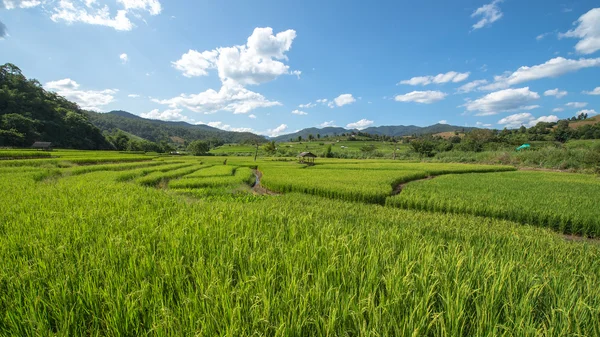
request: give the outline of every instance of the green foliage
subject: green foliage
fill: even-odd
[[[108,149],[112,146],[105,140],[100,131],[89,122],[86,114],[74,103],[70,102],[54,93],[46,91],[36,80],[28,80],[15,65],[8,63],[0,66],[0,146],[30,147],[35,141],[48,141],[53,143],[55,147],[86,149]]]
[[[263,147],[263,149],[266,153],[271,155],[275,153],[277,151],[277,147],[276,146],[275,141],[273,141],[266,143]]]
[[[209,152],[210,148],[209,143],[205,141],[199,140],[197,140],[190,143],[187,149],[189,152],[196,156],[206,155]]]

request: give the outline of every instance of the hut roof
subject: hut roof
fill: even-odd
[[[314,158],[318,157],[314,154],[310,152],[303,152],[299,154],[298,157],[308,157]]]
[[[50,142],[34,142],[34,145],[33,143],[32,147],[37,148],[45,148],[50,147],[52,143]]]

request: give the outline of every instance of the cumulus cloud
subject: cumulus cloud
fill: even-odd
[[[122,53],[119,57],[122,63],[124,64],[128,62],[128,55],[126,53]]]
[[[575,115],[578,116],[583,114],[587,114],[589,116],[597,115],[598,114],[595,110],[591,109],[584,109],[584,110],[577,111]]]
[[[479,21],[472,26],[473,30],[479,29],[484,27],[489,26],[494,22],[502,18],[503,14],[498,5],[504,0],[495,0],[490,3],[476,9],[471,15],[472,18],[479,18]]]
[[[257,118],[256,115],[252,114],[251,113],[248,117],[252,119],[256,119]]]
[[[560,112],[564,111],[564,108],[558,107],[556,108],[555,108],[551,111],[554,112]]]
[[[482,80],[477,80],[464,84],[456,90],[460,93],[468,93],[474,90],[483,85],[487,84],[489,82],[488,81],[484,79]]]
[[[587,106],[589,104],[586,102],[569,102],[564,105],[571,108],[582,108]]]
[[[131,98],[138,98],[141,96],[137,94],[129,94],[128,97]]]
[[[425,104],[430,104],[439,101],[443,100],[448,94],[438,91],[414,91],[403,95],[397,95],[394,99],[399,102],[413,102]]]
[[[172,63],[173,67],[182,72],[185,77],[207,76],[210,69],[216,69],[223,86],[219,91],[212,89],[197,94],[187,95],[183,94],[174,98],[154,101],[163,104],[167,104],[172,108],[182,106],[196,112],[205,113],[213,113],[220,110],[231,111],[235,113],[246,113],[257,108],[277,106],[282,104],[276,101],[270,101],[260,94],[246,89],[246,85],[256,85],[271,81],[283,74],[290,74],[299,75],[299,72],[289,71],[289,66],[282,62],[288,59],[285,54],[289,51],[296,34],[295,30],[287,30],[273,35],[272,27],[256,28],[247,40],[246,44],[232,47],[223,47],[212,50],[201,52],[190,50],[178,60]]]
[[[335,127],[336,125],[335,126],[335,121],[331,120],[333,121],[326,121],[318,125],[318,127],[322,128],[329,127]]]
[[[557,77],[567,73],[590,67],[596,67],[600,66],[600,58],[590,59],[582,58],[578,60],[568,59],[561,57],[556,57],[542,64],[529,67],[527,66],[522,66],[514,72],[494,77],[494,83],[479,88],[483,90],[495,90],[507,88],[514,85],[529,81],[547,78]]]
[[[207,76],[208,72],[207,70],[216,68],[216,62],[218,54],[216,50],[200,52],[193,50],[189,50],[187,53],[183,54],[180,59],[172,63],[174,67],[182,72],[184,76],[188,77]]]
[[[517,128],[521,126],[531,127],[536,125],[541,122],[556,122],[560,119],[556,116],[552,115],[546,116],[542,116],[538,118],[533,117],[532,113],[518,113],[505,117],[498,121],[498,124],[503,125],[507,128]]]
[[[518,110],[530,110],[539,107],[538,105],[529,105],[534,101],[540,98],[540,95],[536,92],[531,92],[528,86],[523,88],[515,89],[507,89],[491,93],[474,101],[469,101],[462,106],[466,107],[467,111],[476,112],[476,116],[483,116],[494,115],[503,112]]]
[[[147,12],[151,15],[158,15],[162,10],[159,0],[116,0],[120,7],[113,16],[108,5],[102,5],[94,0],[64,0],[54,1],[44,0],[43,3],[51,14],[50,19],[56,22],[62,21],[68,24],[81,23],[104,26],[108,27],[121,31],[128,31],[133,29],[134,25],[130,19],[131,16],[144,20],[140,13]]]
[[[351,95],[353,94],[341,94],[333,100],[338,107],[354,103],[357,100]]]
[[[477,121],[476,124],[477,127],[490,128],[492,127],[492,124],[485,123]]]
[[[585,91],[582,93],[589,95],[600,95],[600,87],[596,87],[594,90],[590,91]]]
[[[160,100],[156,99],[152,100],[157,103],[167,105],[172,109],[180,107],[184,107],[195,112],[207,114],[214,113],[221,110],[233,112],[235,114],[240,114],[247,113],[257,108],[280,106],[280,102],[267,100],[263,95],[249,90],[234,82],[225,82],[219,91],[209,89],[201,93],[188,95],[184,94],[170,99]]]
[[[557,98],[561,98],[567,95],[568,94],[567,91],[561,91],[557,88],[555,89],[547,90],[544,92],[544,96],[554,96]]]
[[[433,83],[437,84],[441,84],[450,82],[457,83],[465,80],[469,77],[470,73],[468,72],[464,73],[460,73],[452,71],[445,73],[441,73],[437,75],[433,76],[424,76],[414,77],[408,80],[404,80],[397,84],[405,84],[414,86],[419,85],[425,86]]]
[[[316,104],[311,102],[309,103],[305,104],[301,104],[300,103],[299,108],[312,108],[316,106]]]
[[[100,111],[102,107],[109,104],[114,101],[114,95],[119,91],[115,89],[107,89],[98,91],[94,90],[81,90],[79,84],[71,79],[67,78],[62,80],[52,81],[45,84],[45,88],[48,90],[53,91],[69,100],[70,100],[78,104],[82,109],[89,110]]]
[[[585,54],[591,54],[599,50],[600,50],[600,8],[594,8],[581,16],[575,23],[577,27],[559,35],[560,38],[566,37],[569,38],[577,38],[581,40],[576,44],[575,49],[578,53]]]
[[[216,128],[227,131],[240,132],[255,132],[252,128],[240,127],[233,127],[220,121],[216,121],[216,122],[203,123],[199,123],[199,124],[203,124]]]
[[[41,0],[3,0],[0,4],[0,9],[3,8],[10,10],[10,9],[21,8],[32,8],[38,6],[42,4]]]
[[[150,119],[168,121],[180,121],[193,122],[193,120],[181,114],[182,110],[180,109],[170,109],[162,111],[162,112],[158,109],[154,109],[149,112],[140,114],[141,117]]]
[[[448,124],[447,120],[441,120],[437,122],[439,123],[437,124]]]
[[[300,71],[290,71],[289,66],[282,62],[288,59],[285,53],[289,51],[297,33],[293,30],[287,30],[274,35],[271,27],[255,28],[245,45],[218,48],[214,50],[199,52],[191,49],[178,60],[173,62],[173,66],[188,77],[203,76],[207,75],[207,69],[217,69],[219,77],[223,82],[231,80],[244,85],[255,85],[271,81],[283,74],[299,75]]]
[[[297,115],[307,115],[309,114],[303,111],[299,110],[295,109],[297,110],[294,110],[290,113]]]
[[[264,133],[267,135],[271,137],[275,137],[280,135],[289,127],[285,124],[282,124],[277,127],[273,129],[269,129]]]
[[[362,130],[372,125],[374,122],[370,120],[364,119],[362,119],[356,122],[347,124],[345,128],[354,129]]]

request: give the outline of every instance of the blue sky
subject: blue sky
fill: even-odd
[[[347,2],[343,1],[186,1],[146,0],[0,0],[0,63],[11,62],[20,67],[26,76],[38,79],[46,88],[57,92],[87,108],[99,111],[125,110],[145,117],[207,124],[225,129],[251,131],[269,135],[283,134],[307,127],[331,125],[361,128],[380,125],[429,125],[439,122],[457,125],[502,128],[534,125],[538,121],[552,121],[585,112],[592,115],[600,111],[600,7],[596,1],[504,0]]]

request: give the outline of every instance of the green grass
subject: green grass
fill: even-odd
[[[231,174],[232,167],[229,167],[229,175],[198,176],[197,173],[210,169],[204,169],[191,174],[187,175],[181,179],[171,181],[168,186],[170,188],[177,189],[210,188],[226,186],[238,186],[242,184],[251,185],[255,182],[255,177],[253,172],[250,168],[244,167],[237,168],[234,175]]]
[[[48,158],[52,155],[48,152],[44,152],[33,150],[0,150],[0,159],[7,159],[30,158]]]

